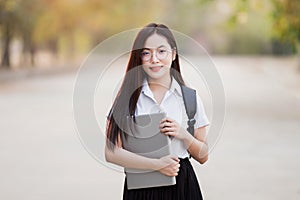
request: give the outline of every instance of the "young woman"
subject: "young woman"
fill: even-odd
[[[189,160],[190,155],[201,164],[205,163],[208,158],[208,149],[206,141],[206,127],[208,123],[201,100],[197,96],[197,111],[195,117],[196,121],[194,135],[192,135],[186,130],[188,119],[184,107],[181,89],[180,85],[185,85],[180,72],[179,57],[177,51],[177,47],[174,36],[167,26],[160,24],[151,23],[143,28],[137,35],[135,40],[133,46],[123,82],[113,104],[107,123],[107,142],[105,150],[106,161],[128,168],[157,170],[161,173],[168,176],[176,176],[176,185],[128,190],[125,179],[123,195],[123,199],[137,200],[148,199],[158,200],[161,199],[176,199],[193,200],[202,199],[201,191],[194,171]],[[122,134],[126,134],[122,124],[126,123],[124,119],[128,116],[159,112],[163,110],[168,116],[162,120],[159,126],[161,133],[171,137],[172,139],[171,146],[172,156],[166,156],[159,159],[155,159],[144,157],[128,151],[122,147]]]

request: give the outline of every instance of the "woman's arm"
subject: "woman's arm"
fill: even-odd
[[[164,157],[160,159],[155,159],[144,157],[126,150],[122,148],[122,143],[120,137],[119,138],[117,144],[114,149],[114,150],[109,149],[106,145],[105,150],[105,157],[108,162],[127,168],[137,169],[152,170],[157,170],[166,175],[171,176],[176,176],[179,169],[179,160],[180,159],[169,156]]]
[[[152,159],[137,155],[124,149],[116,146],[114,150],[108,149],[106,146],[105,151],[105,155],[106,161],[127,168],[141,169],[150,170],[158,170],[159,166],[158,159]]]
[[[184,143],[192,157],[200,163],[203,164],[208,160],[208,146],[206,140],[206,127],[202,127],[195,129],[193,137],[191,134],[187,133],[185,138],[183,140]]]

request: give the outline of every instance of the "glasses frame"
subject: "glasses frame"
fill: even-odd
[[[156,48],[158,49],[152,49],[146,48],[142,49],[141,54],[140,52],[140,57],[142,61],[147,62],[153,58],[154,52],[156,57],[159,60],[164,60],[168,57],[169,53],[172,53],[173,51],[173,49],[170,49],[172,50],[166,48],[165,50],[163,47],[163,49],[160,47]],[[159,56],[158,52],[160,51],[158,50],[164,50],[166,51],[166,55],[163,58]],[[149,51],[150,53],[149,59],[148,57],[146,60],[144,56],[143,58],[143,54],[145,50]]]

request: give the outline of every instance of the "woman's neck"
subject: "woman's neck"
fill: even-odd
[[[170,88],[172,79],[171,80],[171,76],[169,76],[159,79],[152,79],[148,78],[148,81],[149,87],[152,91],[163,90],[168,90]]]

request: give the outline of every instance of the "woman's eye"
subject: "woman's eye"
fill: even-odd
[[[146,56],[150,55],[150,52],[142,52],[142,56]]]
[[[160,50],[159,51],[160,54],[166,53],[166,50],[162,50],[164,49]]]

